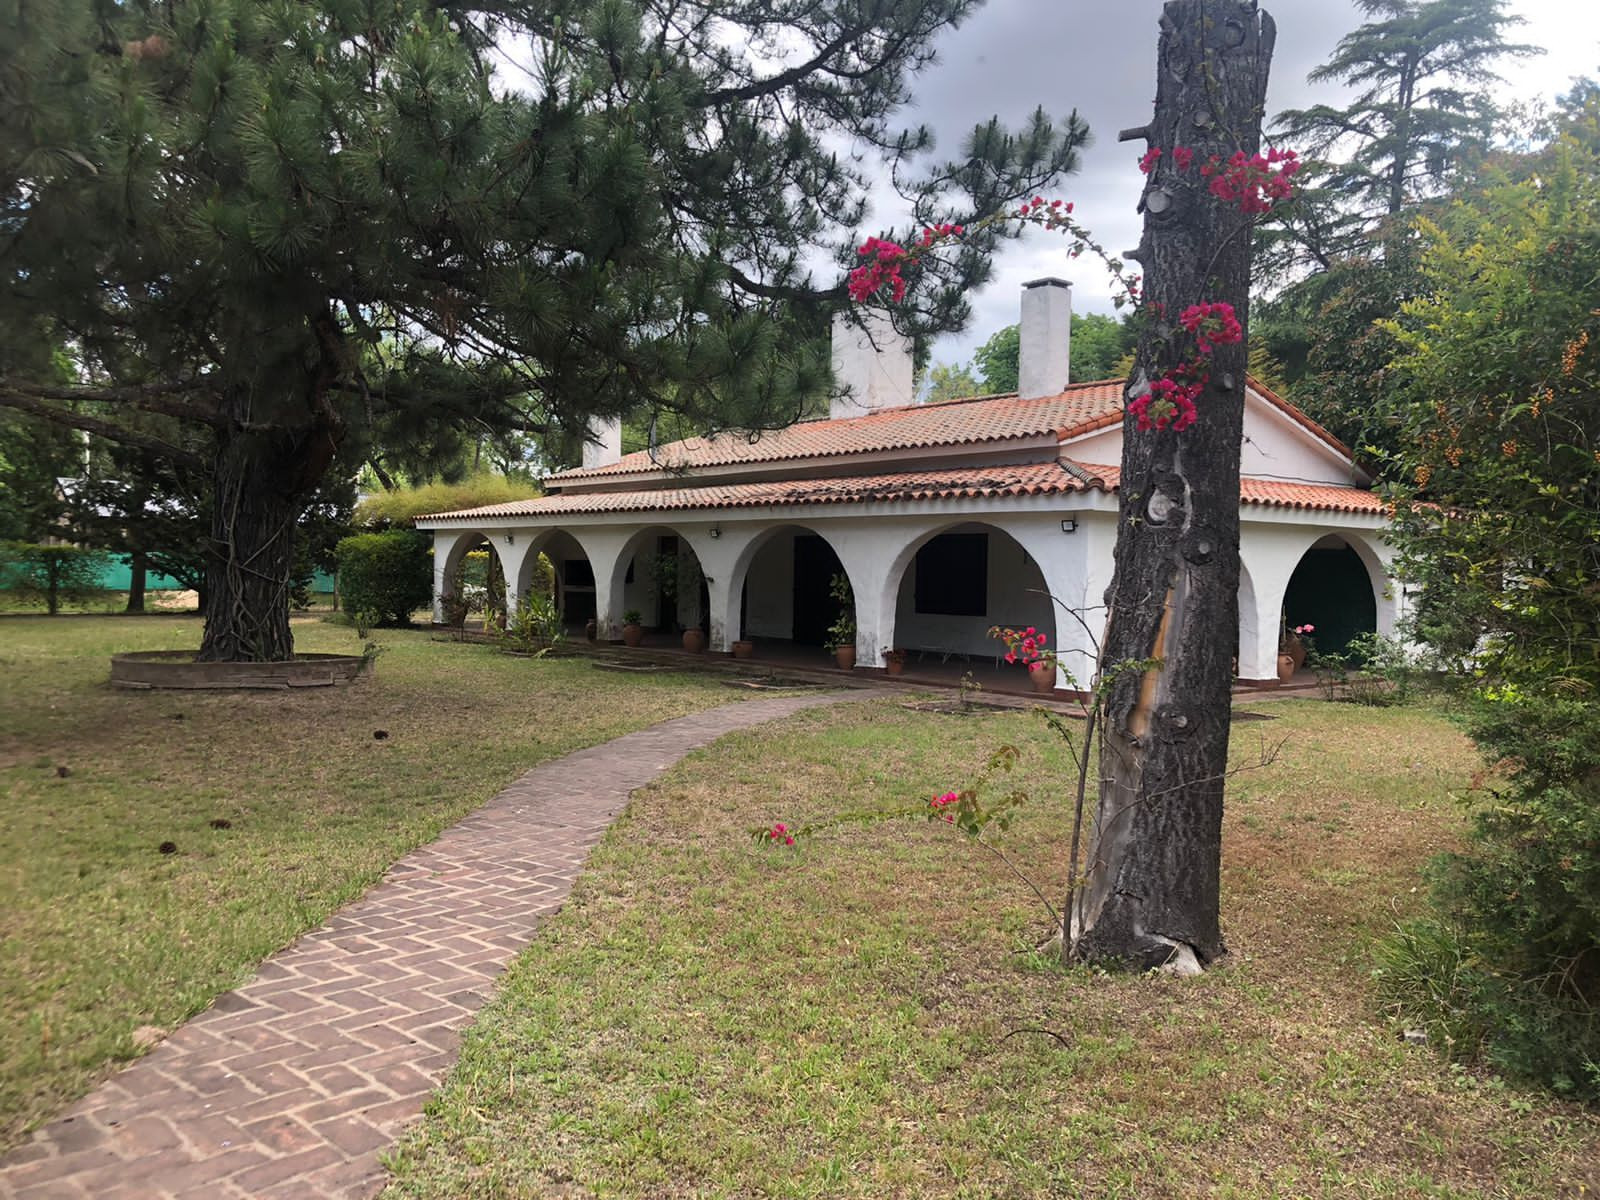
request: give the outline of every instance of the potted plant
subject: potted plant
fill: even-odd
[[[625,644],[630,647],[636,647],[641,644],[643,636],[642,620],[641,613],[637,610],[631,609],[624,612],[623,619],[622,637]]]
[[[996,627],[990,628],[989,635],[1003,642],[1007,649],[1004,659],[1009,664],[1022,663],[1027,667],[1032,688],[1036,694],[1051,694],[1055,690],[1058,673],[1059,661],[1056,652],[1046,648],[1049,637],[1032,626],[1022,629]]]
[[[753,658],[755,646],[752,640],[737,640],[732,645],[732,654],[735,659],[748,659]]]
[[[886,674],[892,677],[902,675],[907,652],[903,649],[885,648],[883,652]]]
[[[1290,626],[1285,622],[1280,639],[1280,655],[1287,655],[1293,659],[1293,667],[1296,672],[1303,666],[1310,649],[1310,636],[1315,630],[1315,626],[1308,623]]]
[[[706,634],[698,627],[692,627],[685,629],[682,638],[682,643],[685,650],[691,653],[699,654],[705,650],[707,642]]]
[[[833,655],[840,670],[852,670],[856,660],[856,625],[854,615],[853,593],[847,575],[840,573],[834,576],[830,585],[830,595],[841,604],[839,615],[828,630],[825,646]]]

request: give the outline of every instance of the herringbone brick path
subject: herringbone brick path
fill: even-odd
[[[459,1030],[483,1004],[499,971],[564,901],[588,853],[631,794],[690,751],[724,734],[842,698],[838,693],[740,702],[666,722],[536,767],[436,841],[398,860],[376,888],[264,963],[252,983],[230,993],[0,1161],[0,1200],[167,1200],[173,1198],[284,1200],[370,1196],[384,1181],[378,1155],[416,1115],[455,1058]]]

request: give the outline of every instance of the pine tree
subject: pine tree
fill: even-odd
[[[1460,163],[1485,151],[1502,111],[1490,99],[1490,87],[1500,81],[1492,66],[1500,58],[1540,53],[1536,47],[1508,43],[1506,34],[1523,19],[1507,14],[1504,0],[1357,0],[1369,20],[1341,39],[1331,59],[1307,75],[1311,83],[1337,82],[1360,89],[1350,104],[1340,107],[1324,104],[1279,115],[1274,137],[1327,164],[1300,207],[1293,232],[1323,266],[1386,216],[1393,216],[1418,199],[1441,192]]]
[[[130,5],[84,0],[46,6],[9,0],[0,52],[1,325],[41,319],[75,347],[81,367],[73,384],[48,386],[7,368],[0,376],[0,404],[110,438],[209,478],[205,659],[279,660],[293,653],[286,608],[297,520],[329,474],[352,476],[372,445],[420,447],[456,429],[570,438],[593,415],[657,408],[687,415],[698,427],[782,425],[828,388],[825,330],[865,207],[865,168],[829,149],[843,139],[870,148],[910,182],[930,137],[892,124],[937,36],[965,20],[977,0],[826,0],[798,8],[765,0],[658,6],[635,0],[454,4],[412,0],[190,0]],[[1001,209],[1070,168],[1086,133],[1075,117],[1058,126],[1040,112],[1015,136],[992,122],[977,127],[956,162],[930,162],[913,190],[915,214]],[[997,233],[976,238],[897,320],[918,338],[959,326],[969,314],[964,294],[985,276]],[[141,427],[129,413],[158,414],[202,434],[204,449]],[[818,277],[804,267],[819,248],[834,250],[837,266]]]

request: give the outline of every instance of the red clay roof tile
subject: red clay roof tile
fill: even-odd
[[[499,518],[520,516],[537,517],[579,514],[887,502],[892,501],[1042,495],[1084,491],[1100,482],[1094,468],[1070,470],[1057,462],[854,476],[813,480],[759,482],[674,488],[565,493],[427,517],[419,520]]]
[[[1122,419],[1122,380],[1108,380],[1071,385],[1059,395],[1025,400],[1010,394],[888,409],[856,417],[809,421],[755,435],[729,432],[707,439],[693,438],[659,447],[653,457],[648,451],[636,452],[604,467],[563,472],[548,477],[550,483],[691,468],[827,457],[926,447],[985,443],[1050,435],[1063,437]]]

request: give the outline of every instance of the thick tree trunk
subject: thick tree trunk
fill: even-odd
[[[1118,535],[1101,669],[1109,683],[1103,727],[1100,795],[1076,930],[1078,955],[1089,960],[1145,968],[1169,964],[1193,970],[1225,953],[1219,918],[1221,823],[1230,721],[1231,660],[1237,627],[1239,472],[1247,353],[1244,341],[1216,348],[1195,425],[1181,432],[1138,429],[1132,416],[1125,420]],[[1155,120],[1138,135],[1160,150],[1141,205],[1146,221],[1137,259],[1145,267],[1148,314],[1127,398],[1134,399],[1165,371],[1197,355],[1195,339],[1178,325],[1177,316],[1196,302],[1228,301],[1245,321],[1252,240],[1247,215],[1211,195],[1199,168],[1211,158],[1257,151],[1274,26],[1249,0],[1172,0],[1162,18]],[[1194,151],[1193,165],[1184,170],[1174,161],[1176,145]]]
[[[134,551],[130,556],[129,564],[130,570],[130,582],[125,613],[144,613],[147,575],[147,557],[143,551]]]
[[[292,483],[298,479],[296,464],[273,452],[269,438],[239,437],[220,444],[213,474],[213,515],[207,566],[201,661],[282,661],[294,657],[289,621],[289,596],[295,532],[304,500]]]

